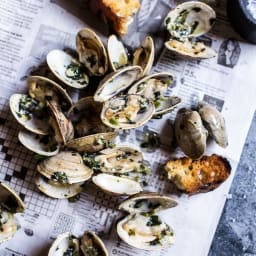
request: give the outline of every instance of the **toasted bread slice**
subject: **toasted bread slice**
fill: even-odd
[[[94,12],[101,13],[101,16],[111,22],[115,31],[118,33],[116,34],[122,35],[126,33],[128,28],[128,27],[132,20],[132,16],[136,13],[140,6],[140,4],[139,0],[118,0],[120,1],[114,0],[89,0],[91,8]]]
[[[201,192],[207,192],[212,190],[216,188],[229,177],[231,170],[230,164],[227,159],[224,158],[215,154],[209,156],[204,156],[198,160],[192,160],[191,158],[185,157],[178,159],[169,160],[165,165],[165,169],[168,173],[168,178],[181,190],[186,193],[193,194]]]

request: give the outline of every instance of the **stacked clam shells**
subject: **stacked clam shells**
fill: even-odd
[[[82,255],[86,256],[93,255],[98,255],[107,256],[109,255],[107,250],[106,247],[102,241],[94,232],[90,231],[85,231],[85,232],[81,238],[76,237],[70,233],[66,233],[60,234],[52,244],[48,253],[48,256],[53,256],[74,255]]]
[[[207,33],[212,27],[216,19],[216,14],[214,10],[208,5],[204,3],[196,1],[189,1],[178,5],[172,10],[168,14],[164,21],[166,29],[170,32],[170,39],[165,43],[165,47],[170,50],[182,55],[193,58],[211,58],[216,56],[216,52],[210,47],[205,44],[202,40],[197,38]]]
[[[8,240],[12,237],[13,237],[17,230],[18,223],[14,216],[14,214],[19,213],[21,213],[25,211],[25,206],[23,202],[16,192],[7,185],[1,182],[0,183],[0,227],[1,225],[0,234],[0,244]]]
[[[225,121],[220,112],[214,107],[207,103],[203,102],[199,102],[197,110],[194,110],[183,108],[179,110],[176,116],[174,124],[175,136],[178,144],[186,155],[193,159],[198,159],[202,157],[206,149],[208,135],[213,138],[218,145],[224,148],[228,147],[228,138],[226,128]]]

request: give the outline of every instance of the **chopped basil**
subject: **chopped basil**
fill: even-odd
[[[154,246],[160,244],[160,239],[158,238],[155,239],[149,242],[150,244],[150,245]]]
[[[57,182],[62,184],[66,184],[68,183],[68,179],[67,175],[63,172],[54,172],[51,177],[51,178],[53,181],[57,181]]]
[[[119,123],[118,119],[112,117],[112,118],[109,119],[109,122],[113,125],[117,126]]]
[[[84,69],[82,65],[80,64],[74,63],[72,63],[68,65],[66,69],[65,73],[67,77],[72,79],[74,80],[78,80],[83,79],[83,75]]]
[[[130,229],[128,232],[129,237],[130,236],[134,236],[136,234],[135,229]]]
[[[162,223],[158,216],[156,215],[152,215],[151,214],[150,219],[147,223],[146,225],[149,226],[157,226],[162,224]]]
[[[83,158],[84,164],[90,168],[95,171],[101,171],[101,164],[97,161],[95,159],[95,154],[91,154],[85,153],[83,156]]]

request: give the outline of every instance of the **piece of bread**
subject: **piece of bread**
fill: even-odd
[[[231,170],[230,164],[227,159],[224,158],[215,154],[209,156],[204,156],[198,160],[192,160],[191,158],[185,157],[177,159],[169,160],[164,167],[168,174],[168,178],[181,190],[186,193],[191,194],[210,191],[216,188],[229,177]]]
[[[139,0],[90,0],[89,2],[92,10],[97,13],[100,13],[103,18],[111,22],[113,27],[117,34],[122,35],[126,33],[128,29],[128,25],[132,22],[132,16],[136,13],[140,6],[140,4]]]

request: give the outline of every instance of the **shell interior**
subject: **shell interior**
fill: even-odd
[[[46,58],[48,66],[57,78],[58,78],[67,85],[71,87],[79,89],[84,88],[88,85],[89,81],[89,79],[87,75],[84,71],[84,69],[82,65],[75,59],[71,56],[65,52],[61,50],[52,50],[47,54],[47,58]]]
[[[107,48],[108,52],[109,62],[112,70],[115,71],[123,67],[128,65],[128,58],[126,50],[124,46],[121,41],[119,41],[115,35],[111,35],[108,40]]]
[[[63,151],[54,156],[51,157],[44,160],[37,165],[37,169],[39,173],[40,173],[47,178],[57,182],[61,184],[71,184],[85,181],[89,179],[93,175],[93,171],[83,164],[83,160],[79,153],[70,151]]]
[[[83,188],[83,182],[79,182],[74,184],[62,184],[58,183],[46,178],[38,173],[35,180],[35,183],[38,189],[45,194],[53,198],[61,199],[65,198],[69,198],[74,196],[82,192]]]
[[[17,230],[17,224],[16,222],[13,214],[5,210],[0,207],[0,222],[1,226],[0,235],[0,244],[8,240],[12,237],[13,237]]]
[[[141,74],[142,73],[142,69],[138,66],[129,66],[131,67],[126,67],[121,69],[106,76],[100,83],[98,88],[95,93],[94,98],[95,101],[105,102],[107,100],[113,97],[130,86],[132,83],[136,81]]]
[[[113,98],[105,102],[101,114],[101,119],[103,123],[110,127],[114,128],[129,129],[136,128],[143,125],[149,120],[150,120],[153,115],[155,111],[154,103],[149,99],[142,95],[130,94],[129,95],[125,95]]]
[[[13,94],[10,98],[9,102],[11,111],[13,115],[18,122],[20,124],[25,128],[30,131],[37,134],[44,135],[48,134],[49,132],[50,127],[46,119],[42,119],[38,118],[33,113],[35,109],[35,112],[38,108],[41,112],[42,108],[39,105],[37,101],[34,100],[26,94]]]
[[[45,156],[51,156],[56,155],[59,151],[60,148],[56,141],[49,135],[45,135],[45,136],[35,134],[28,131],[23,130],[19,132],[18,136],[19,142],[28,149],[32,151],[37,154]]]
[[[181,98],[180,98],[176,96],[171,96],[173,97],[165,97],[161,100],[159,105],[157,107],[154,115],[160,115],[165,114],[170,112],[181,103]]]
[[[137,193],[143,190],[139,183],[130,179],[116,176],[108,174],[102,173],[104,174],[99,174],[93,177],[92,180],[95,185],[99,187],[106,192],[108,192],[117,195],[132,195]]]

